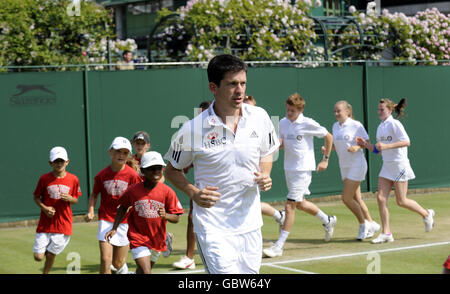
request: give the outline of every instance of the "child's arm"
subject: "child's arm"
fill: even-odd
[[[86,222],[89,222],[94,219],[95,213],[95,211],[94,211],[97,201],[99,194],[96,194],[92,193],[89,198],[88,209],[88,213],[84,216]]]
[[[158,211],[158,212],[161,217],[162,218],[170,222],[171,223],[178,223],[179,219],[179,215],[175,214],[169,214],[165,211],[164,207],[160,207]]]
[[[328,166],[328,160],[332,150],[333,144],[333,136],[328,132],[325,136],[324,138],[325,142],[324,150],[322,150],[322,152],[324,155],[323,159],[322,160],[318,165],[316,171],[317,172],[326,170]]]
[[[71,194],[64,193],[60,193],[61,199],[65,201],[70,203],[72,205],[78,203],[78,198],[76,198],[70,195]]]
[[[50,218],[54,216],[55,214],[55,209],[53,207],[44,205],[39,197],[33,197],[35,202],[42,211],[44,212],[46,216]]]

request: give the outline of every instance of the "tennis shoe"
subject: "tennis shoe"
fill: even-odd
[[[394,239],[392,233],[388,234],[382,233],[380,233],[377,238],[373,239],[370,243],[377,244],[388,242],[394,242]]]
[[[434,217],[435,213],[434,210],[430,209],[428,209],[428,216],[423,219],[424,221],[425,226],[425,230],[426,232],[430,232],[433,229],[434,225]]]
[[[327,241],[331,240],[332,237],[334,232],[334,228],[336,224],[337,220],[337,217],[335,216],[328,216],[329,221],[325,226],[325,224],[323,225],[325,232],[325,241]]]
[[[263,250],[264,255],[271,258],[276,257],[282,256],[283,250],[283,249],[274,244],[272,246]]]
[[[174,268],[183,269],[195,269],[195,263],[194,259],[190,259],[189,257],[185,256],[184,256],[178,261],[173,263],[172,265]]]

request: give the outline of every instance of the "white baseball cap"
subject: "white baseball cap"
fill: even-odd
[[[56,160],[57,159],[62,159],[65,161],[69,160],[68,159],[68,155],[66,150],[65,149],[65,148],[57,146],[58,147],[53,147],[50,151],[50,162],[52,162]]]
[[[160,153],[153,151],[149,151],[151,152],[147,152],[142,156],[141,161],[141,168],[146,168],[151,166],[158,165],[166,166],[162,157]]]
[[[131,144],[130,142],[127,138],[123,137],[116,137],[113,141],[110,147],[110,149],[118,150],[123,149],[128,149],[130,152],[131,154],[132,150]]]

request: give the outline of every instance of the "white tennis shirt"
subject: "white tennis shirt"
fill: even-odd
[[[365,159],[364,154],[362,149],[361,149],[354,153],[348,151],[348,147],[357,145],[355,138],[358,136],[368,141],[369,137],[364,127],[360,122],[348,117],[345,122],[341,125],[337,122],[333,124],[332,130],[333,136],[333,141],[338,157],[340,167],[344,167],[363,166]]]
[[[410,138],[406,132],[404,127],[400,121],[395,119],[391,116],[381,122],[377,129],[376,138],[377,138],[377,142],[381,142],[387,144],[395,143],[401,141],[405,141],[410,142]],[[407,147],[398,148],[385,150],[381,151],[382,155],[383,161],[403,161],[408,160],[408,154]]]
[[[224,124],[220,118],[213,112],[214,102],[210,107],[199,115],[182,126],[165,157],[177,169],[182,169],[193,163],[194,169],[195,186],[201,189],[207,186],[215,186],[222,195],[213,207],[207,208],[200,207],[194,201],[193,208],[194,232],[199,233],[207,233],[240,234],[252,231],[261,227],[262,223],[259,187],[254,181],[254,172],[259,171],[260,158],[269,155],[278,149],[280,143],[271,120],[265,110],[259,107],[246,104],[242,104],[242,113],[235,133]]]
[[[284,169],[288,171],[312,171],[316,169],[316,166],[314,150],[314,137],[323,138],[328,132],[327,130],[314,120],[304,116],[302,112],[294,122],[292,122],[286,118],[281,119],[279,125],[279,133],[280,137],[283,141],[284,149]]]

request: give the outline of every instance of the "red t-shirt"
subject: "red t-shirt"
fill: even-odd
[[[447,259],[443,265],[445,268],[450,270],[450,254]]]
[[[131,185],[141,182],[141,179],[135,170],[134,170],[126,164],[120,172],[114,172],[109,166],[100,171],[94,178],[93,194],[101,194],[101,200],[98,212],[99,220],[104,220],[110,222],[114,222],[118,206],[119,206],[118,199]],[[125,217],[121,223],[127,223],[127,217]]]
[[[119,200],[120,205],[124,207],[128,207],[132,206],[131,212],[128,219],[128,237],[131,249],[143,246],[158,251],[166,251],[166,228],[167,220],[162,219],[159,215],[158,209],[163,206],[168,214],[182,214],[184,211],[174,191],[168,186],[159,182],[153,189],[149,190],[144,187],[144,181],[129,188],[122,196]]]
[[[66,175],[62,178],[55,177],[52,172],[42,175],[39,180],[36,188],[34,192],[34,198],[40,198],[44,205],[53,207],[55,210],[55,215],[52,217],[48,217],[42,210],[41,212],[39,222],[36,231],[38,233],[61,233],[67,235],[72,235],[72,222],[73,224],[72,210],[69,202],[61,200],[60,193],[66,193],[71,195],[72,197],[77,198],[82,195],[77,176],[66,171]]]

